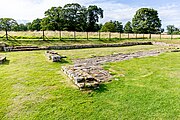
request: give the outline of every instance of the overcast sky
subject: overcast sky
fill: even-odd
[[[16,19],[18,21],[23,20],[27,20],[31,21],[34,19],[38,18],[42,18],[44,17],[44,13],[45,11],[53,6],[63,6],[68,3],[78,3],[87,7],[90,5],[96,5],[100,7],[104,10],[104,18],[99,22],[103,23],[110,20],[116,20],[121,21],[124,25],[127,21],[131,21],[136,11],[140,8],[144,7],[153,8],[157,10],[158,10],[159,16],[162,21],[163,26],[164,28],[169,24],[177,26],[175,27],[180,27],[180,2],[177,0],[1,0],[0,5],[1,3],[0,12],[0,18],[4,17],[8,17]]]

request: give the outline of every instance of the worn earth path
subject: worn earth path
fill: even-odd
[[[84,82],[85,79],[88,79],[88,82],[93,83],[92,81],[94,81],[98,83],[109,81],[111,77],[110,73],[102,68],[102,65],[106,63],[113,62],[117,62],[131,59],[136,58],[146,57],[151,56],[156,56],[162,53],[169,51],[169,49],[162,49],[158,50],[142,51],[141,51],[133,53],[122,54],[122,53],[115,54],[101,57],[97,57],[84,59],[78,59],[73,61],[75,65],[63,67],[62,69],[64,72],[66,74],[71,78],[78,87],[85,87],[84,84],[77,84],[79,83]],[[179,45],[175,45],[156,42],[152,43],[155,45],[159,45],[173,47],[179,47]]]

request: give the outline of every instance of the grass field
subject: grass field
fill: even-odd
[[[149,41],[164,42],[170,44],[180,44],[180,40],[179,39],[173,40],[165,39],[161,40],[157,39],[150,40],[150,39],[121,39],[122,40],[116,39],[110,39],[112,40],[105,39],[100,40],[96,39],[92,40],[82,40],[84,39],[78,40],[67,40],[69,39],[63,40],[46,40],[46,41],[34,39],[24,40],[20,39],[22,40],[0,40],[0,42],[6,43],[11,46],[49,46],[64,45],[85,44],[102,44],[115,43],[132,42],[145,42]]]
[[[104,68],[110,71],[114,76],[113,81],[112,82],[101,85],[99,90],[97,90],[90,92],[83,92],[78,90],[61,70],[61,66],[71,64],[72,59],[93,57],[91,55],[101,56],[121,52],[133,52],[141,50],[159,49],[159,46],[132,46],[134,47],[111,48],[99,48],[75,50],[62,50],[57,52],[68,57],[61,63],[52,63],[47,60],[44,55],[44,51],[20,52],[0,53],[2,55],[6,55],[8,60],[4,65],[0,65],[0,92],[1,90],[0,99],[0,119],[4,120],[17,119],[31,120],[38,119],[45,119],[50,120],[55,119],[66,120],[70,120],[74,119],[81,120],[85,119],[90,120],[98,119],[103,120],[130,119],[134,120],[145,119],[160,119],[167,120],[171,119],[173,120],[180,119],[180,106],[179,102],[180,98],[179,93],[180,95],[180,66],[179,61],[180,57],[180,53],[166,53],[156,57],[139,58],[122,62],[110,63],[104,65]]]
[[[103,39],[116,38],[144,38],[149,38],[150,34],[137,34],[137,35],[133,33],[126,33],[110,32],[91,32],[83,32],[65,31],[45,31],[45,36],[49,38],[50,39],[57,39],[61,38],[68,39],[75,39],[73,38],[82,39],[88,39],[86,38],[93,39],[98,39],[99,37]],[[42,31],[16,31],[18,32],[12,31],[7,32],[12,36],[17,39],[42,39],[42,35],[43,35]],[[173,36],[165,34],[152,34],[151,37],[153,39],[161,39],[159,38],[166,39],[171,39],[171,37],[175,39],[180,38],[180,35],[173,35]],[[4,31],[0,31],[0,37],[4,35],[5,35],[5,33]]]

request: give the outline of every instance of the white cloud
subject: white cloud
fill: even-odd
[[[124,4],[120,3],[122,2],[117,2],[101,0],[91,0],[87,1],[83,0],[3,0],[1,1],[0,14],[0,18],[3,17],[8,17],[13,18],[17,20],[28,20],[32,21],[33,19],[40,18],[44,17],[44,13],[45,11],[53,6],[63,6],[68,3],[78,3],[82,5],[88,6],[94,4],[100,7],[104,10],[104,18],[99,22],[105,22],[111,20],[117,20],[121,21],[125,24],[126,22],[130,20],[131,21],[135,13],[139,8],[144,7],[148,7],[157,9],[161,20],[162,20],[163,26],[164,28],[166,25],[173,24],[176,26],[180,26],[180,18],[178,18],[180,15],[179,8],[177,4],[163,5],[162,7],[158,7],[158,4],[156,7],[150,6],[140,6],[137,4],[132,5]]]
[[[45,15],[44,14],[45,11],[53,6],[63,6],[68,3],[72,3],[75,1],[73,0],[4,0],[2,1],[1,2],[0,13],[0,17],[10,17],[15,19],[19,19],[32,20],[36,18],[41,18]],[[76,0],[76,2],[81,2],[84,0]]]
[[[162,22],[164,25],[165,28],[167,25],[175,25],[176,27],[180,27],[180,17],[179,19],[180,14],[178,5],[170,4],[171,5],[166,5],[162,7],[159,7],[158,10],[160,18],[162,19]]]

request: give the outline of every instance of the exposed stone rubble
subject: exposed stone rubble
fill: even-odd
[[[3,44],[3,47],[0,43],[0,51],[4,51],[8,52],[15,51],[26,51],[41,50],[60,50],[75,49],[91,48],[109,47],[119,47],[128,46],[143,45],[152,45],[152,43],[150,42],[124,42],[126,43],[114,44],[97,44],[81,45],[69,45],[53,46],[42,47],[32,46],[8,46]]]
[[[70,66],[66,66],[62,67],[62,69],[64,72],[66,74],[73,80],[74,84],[78,86],[79,88],[92,87],[97,88],[100,83],[104,82],[109,81],[111,77],[110,73],[102,68],[101,65],[108,62],[115,62],[127,60],[134,58],[138,58],[150,56],[156,56],[166,51],[164,50],[153,50],[151,51],[141,51],[133,53],[123,54],[122,53],[105,56],[101,57],[97,57],[85,59],[82,59],[74,60],[74,65]]]
[[[0,56],[0,64],[4,64],[2,63],[6,61],[6,57],[4,56]]]
[[[69,78],[73,80],[74,84],[78,86],[80,88],[85,88],[89,87],[98,88],[98,87],[101,82],[108,81],[110,77],[110,74],[99,66],[91,66],[77,65],[73,65],[75,66],[62,67],[62,71],[63,70],[65,74],[67,74]]]
[[[180,45],[178,44],[169,44],[162,42],[152,42],[153,45],[163,46],[172,47],[180,47]]]
[[[54,62],[60,62],[62,58],[66,58],[66,56],[62,56],[57,53],[58,52],[50,51],[46,51],[45,54],[48,58],[48,59],[53,61]]]
[[[49,46],[48,49],[60,50],[75,49],[91,48],[95,48],[108,47],[121,47],[128,46],[143,45],[152,45],[152,42],[123,42],[125,43],[113,44],[95,44],[81,45],[70,45],[56,46]]]

